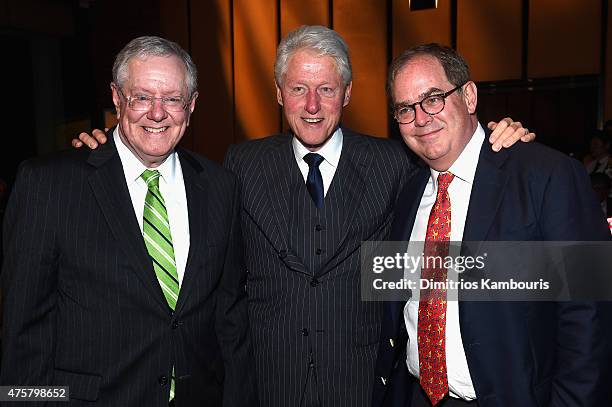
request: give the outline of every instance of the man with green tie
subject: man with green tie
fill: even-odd
[[[189,55],[175,43],[158,37],[138,37],[126,45],[115,58],[111,91],[119,122],[107,144],[94,151],[71,151],[23,163],[8,206],[5,228],[5,261],[2,273],[4,308],[1,385],[38,386],[68,386],[70,401],[100,406],[254,406],[255,392],[244,285],[246,276],[240,239],[238,190],[235,176],[205,158],[176,147],[186,129],[197,100],[197,70]]]

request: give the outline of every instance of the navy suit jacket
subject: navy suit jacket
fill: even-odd
[[[606,405],[605,384],[610,357],[605,338],[603,318],[609,314],[600,304],[581,302],[464,302],[459,303],[460,330],[469,368],[479,406],[519,406],[523,407],[551,405],[576,406]],[[486,141],[481,150],[470,199],[464,232],[463,241],[574,241],[609,240],[610,235],[601,215],[601,210],[593,198],[585,171],[578,162],[537,143],[519,144],[498,153],[493,153]],[[373,406],[409,406],[413,379],[405,367],[407,338],[403,316],[404,302],[386,303],[376,372],[377,376],[373,398]],[[391,234],[391,240],[409,240],[419,204],[431,170],[425,164],[406,185],[400,197]]]

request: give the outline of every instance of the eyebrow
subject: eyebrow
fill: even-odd
[[[431,87],[433,88],[430,88],[424,92],[418,95],[418,101],[422,101],[425,98],[434,94],[440,93],[443,94],[444,90],[435,87]],[[413,103],[409,103],[405,101],[403,101],[395,104],[395,106],[405,106],[413,104]],[[414,103],[418,103],[419,102],[414,102]]]
[[[131,90],[131,93],[136,94],[142,95],[153,96],[155,92],[151,92],[151,91],[146,89],[137,87]],[[186,98],[184,97],[181,91],[174,91],[170,92],[162,92],[162,96],[160,97],[181,97]]]

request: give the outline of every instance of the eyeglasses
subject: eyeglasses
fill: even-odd
[[[129,108],[135,111],[140,111],[144,112],[150,110],[157,99],[161,100],[164,110],[168,112],[182,112],[187,108],[187,103],[182,96],[158,97],[154,97],[147,95],[126,96],[121,89],[117,87],[118,92],[127,100]]]
[[[464,83],[443,94],[435,94],[426,97],[420,101],[412,104],[399,104],[394,107],[394,116],[397,122],[401,124],[410,124],[416,119],[416,106],[419,105],[424,112],[430,115],[434,115],[439,113],[445,108],[445,99],[454,92],[466,84]]]

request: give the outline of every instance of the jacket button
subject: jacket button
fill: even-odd
[[[316,249],[315,253],[317,254],[315,255],[320,255],[322,253],[322,249],[318,248],[319,249]]]
[[[309,334],[309,330],[307,328],[303,328],[302,331],[302,335],[304,336],[308,336]]]
[[[319,281],[315,278],[313,278],[310,282],[311,287],[316,287],[319,283]]]
[[[158,379],[158,383],[162,386],[166,385],[168,383],[168,379],[167,377],[162,375]]]
[[[287,251],[285,250],[280,250],[279,253],[279,258],[282,259],[286,258],[287,256]]]
[[[179,325],[179,322],[177,320],[173,320],[175,321],[172,321],[171,328],[173,329],[177,329]]]
[[[315,227],[316,232],[317,231],[321,231],[323,229],[321,225],[317,224]]]

